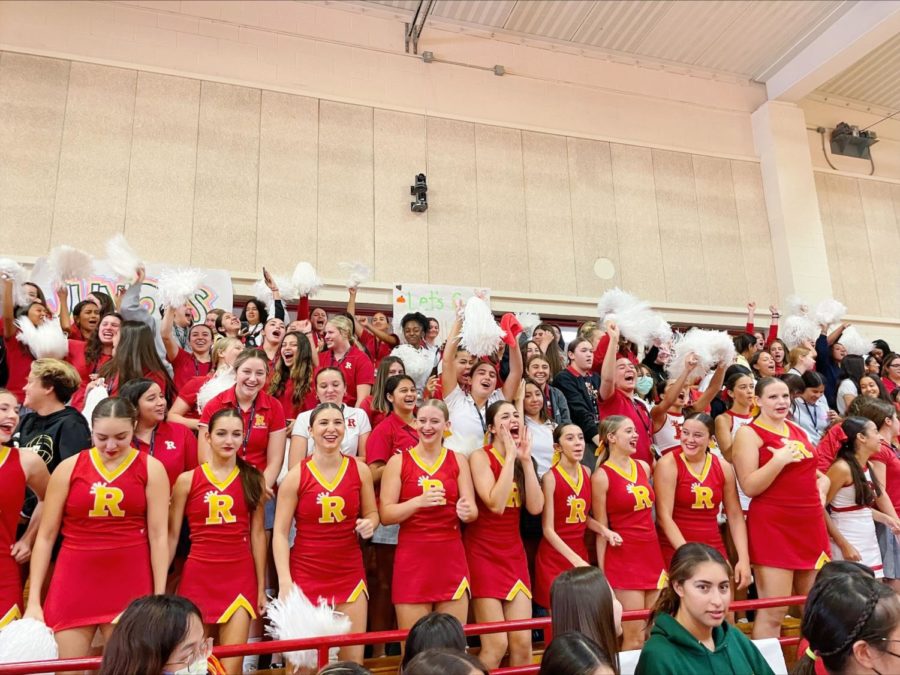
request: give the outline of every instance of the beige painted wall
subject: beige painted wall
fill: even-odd
[[[327,278],[340,278],[339,262],[359,260],[373,266],[376,282],[470,283],[504,291],[555,296],[595,296],[616,283],[654,302],[742,306],[751,295],[765,302],[776,300],[773,262],[759,169],[756,163],[479,124],[347,104],[246,87],[2,51],[0,55],[0,155],[14,162],[0,180],[0,237],[11,245],[8,255],[39,256],[56,244],[69,243],[102,253],[104,241],[121,231],[146,258],[254,273],[263,265],[286,273],[298,259],[310,259]],[[418,171],[428,174],[430,209],[425,215],[409,212],[409,186]],[[592,270],[601,255],[615,262],[616,278],[603,282]]]

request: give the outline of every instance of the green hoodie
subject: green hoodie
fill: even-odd
[[[656,617],[650,637],[642,649],[636,669],[636,675],[775,675],[760,652],[742,632],[725,622],[713,630],[714,651],[710,651],[669,614],[661,614]]]

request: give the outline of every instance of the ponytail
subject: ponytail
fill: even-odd
[[[863,417],[854,416],[846,419],[841,425],[841,429],[846,434],[846,438],[837,451],[836,458],[842,459],[848,464],[851,474],[855,495],[855,501],[858,506],[871,506],[877,497],[881,495],[882,491],[875,475],[870,473],[871,479],[871,484],[867,479],[855,456],[856,437],[865,432],[866,425],[873,422]]]
[[[236,456],[236,465],[239,470],[242,488],[248,511],[252,513],[262,503],[264,494],[264,478],[261,472],[255,467],[247,462],[239,456]]]
[[[682,585],[690,579],[699,565],[706,562],[713,562],[721,565],[729,577],[733,576],[731,567],[719,551],[706,544],[698,543],[686,543],[677,549],[669,566],[668,583],[660,592],[658,598],[651,611],[647,626],[647,632],[651,628],[656,617],[662,613],[674,616],[680,608],[680,598],[674,589],[676,584]]]

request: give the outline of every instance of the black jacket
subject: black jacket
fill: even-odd
[[[61,410],[46,416],[41,416],[34,412],[26,414],[20,421],[13,438],[14,444],[19,447],[33,447],[47,465],[49,471],[53,471],[60,462],[91,446],[91,433],[86,420],[76,409],[66,406]]]
[[[600,377],[594,373],[583,376],[577,376],[567,369],[557,374],[553,381],[552,386],[562,392],[568,405],[571,421],[582,429],[587,443],[589,447],[593,445],[591,440],[598,432],[599,415],[597,401],[597,394],[600,384]]]

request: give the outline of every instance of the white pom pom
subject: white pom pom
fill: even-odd
[[[345,634],[350,632],[351,624],[349,617],[335,611],[324,599],[320,599],[317,605],[313,605],[295,584],[283,600],[277,598],[270,601],[267,607],[266,614],[269,623],[266,627],[267,634],[277,640],[291,640]],[[317,667],[317,654],[315,650],[288,652],[283,655],[294,668],[302,667],[313,668]]]
[[[311,296],[322,287],[323,283],[313,266],[307,262],[300,262],[296,266],[292,275],[292,283],[296,290],[299,296]]]
[[[363,263],[358,262],[352,263],[346,262],[342,262],[338,264],[347,274],[347,289],[353,289],[357,288],[362,284],[371,279],[371,269]]]
[[[17,262],[9,258],[0,258],[0,278],[7,278],[13,281],[13,301],[15,305],[23,306],[28,303],[25,295],[23,285],[27,280],[26,274],[24,268]]]
[[[831,299],[826,299],[819,303],[816,308],[815,317],[816,321],[821,325],[829,326],[840,322],[846,314],[847,310],[846,306],[837,300]]]
[[[614,320],[622,337],[642,347],[646,346],[652,343],[663,343],[671,339],[671,330],[667,323],[658,313],[651,310],[649,304],[618,288],[614,288],[604,293],[598,302],[598,311],[602,326]]]
[[[19,331],[16,338],[28,347],[33,356],[37,359],[43,358],[64,359],[68,356],[68,341],[67,337],[56,320],[43,322],[40,326],[35,327],[28,318],[23,316],[15,321]]]
[[[843,331],[839,343],[844,346],[848,354],[865,357],[871,352],[874,347],[873,343],[865,339],[854,326],[850,326]]]
[[[100,402],[109,397],[109,393],[107,389],[103,384],[103,378],[100,378],[101,384],[95,387],[88,392],[85,398],[85,402],[81,412],[88,424],[89,428],[92,428],[92,419],[93,411]]]
[[[478,296],[468,299],[464,311],[463,323],[460,334],[460,345],[476,358],[494,354],[498,349],[505,333],[496,322],[487,304]]]
[[[703,377],[709,369],[722,363],[729,364],[733,361],[735,353],[732,339],[726,332],[693,328],[685,334],[676,338],[673,347],[675,351],[667,368],[669,379],[678,379],[685,372],[687,355],[693,353],[697,358],[698,362],[696,366],[689,374],[689,381]]]
[[[426,350],[419,350],[407,344],[402,344],[391,350],[391,355],[400,358],[403,363],[406,374],[410,377],[417,383],[425,382],[434,366],[434,359],[432,353]]]
[[[254,297],[268,307],[270,305],[274,302],[274,298],[273,293],[266,284],[264,280],[260,279],[255,282],[253,288]]]
[[[647,303],[643,303],[634,296],[618,288],[613,288],[603,293],[598,302],[597,308],[599,317],[602,324],[611,313],[617,315],[629,308],[639,305],[643,305],[648,308]]]
[[[795,315],[786,317],[779,331],[779,336],[790,349],[800,346],[804,342],[810,342],[814,343],[820,334],[820,327],[811,319],[805,315]]]
[[[526,312],[521,313],[516,313],[515,315],[528,339],[532,338],[534,330],[541,322],[540,316],[534,313]]]
[[[808,305],[804,299],[796,295],[791,295],[786,300],[787,310],[786,314],[789,316],[806,316],[809,311]]]
[[[93,259],[91,255],[85,252],[66,245],[61,245],[52,249],[48,256],[48,265],[53,284],[57,288],[67,281],[73,279],[81,280],[91,276],[93,269]]]
[[[11,622],[0,631],[0,663],[15,663],[33,661],[51,660],[58,658],[58,651],[52,630],[41,621],[29,618],[24,618]]]
[[[210,400],[220,393],[234,387],[236,381],[235,372],[231,367],[227,367],[217,373],[208,381],[202,385],[197,394],[197,411],[202,414],[203,409]]]
[[[116,235],[106,243],[107,262],[114,272],[121,277],[128,279],[132,279],[136,274],[137,269],[143,264],[141,259],[129,244],[122,233]]]
[[[160,306],[177,308],[187,303],[201,285],[205,276],[201,270],[192,268],[170,268],[163,271],[159,276],[156,297],[157,302]]]
[[[288,301],[292,301],[300,298],[300,293],[290,277],[274,276],[275,282],[279,290],[283,300]]]

